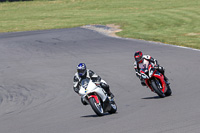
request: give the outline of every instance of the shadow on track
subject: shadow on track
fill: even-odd
[[[154,97],[150,97],[140,98],[143,99],[164,99],[158,96],[152,96]],[[166,98],[172,96],[172,95],[168,96],[163,97]]]
[[[143,99],[164,99],[159,97],[159,96],[153,96],[155,97],[150,97],[140,98]]]
[[[86,118],[95,117],[93,118],[97,117],[101,117],[110,115],[114,115],[112,114],[106,113],[102,116],[95,115],[91,115],[81,116],[81,118]],[[115,115],[117,113],[116,111]]]

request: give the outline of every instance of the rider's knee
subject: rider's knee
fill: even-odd
[[[105,83],[101,82],[100,85],[101,87],[105,89],[109,89],[109,85]]]

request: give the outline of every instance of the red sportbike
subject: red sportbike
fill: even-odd
[[[166,96],[170,96],[172,92],[168,83],[167,85],[166,82],[164,79],[164,75],[158,71],[154,65],[155,64],[149,63],[147,67],[145,66],[140,70],[141,76],[145,81],[146,85],[151,89],[151,91],[156,93],[157,94],[162,98],[164,98]]]

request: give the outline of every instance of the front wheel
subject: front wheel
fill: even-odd
[[[151,83],[152,86],[156,94],[157,92],[158,96],[160,96],[162,98],[166,97],[165,96],[165,95],[157,86],[154,80],[152,80]]]
[[[102,116],[104,112],[103,109],[103,108],[100,101],[99,102],[98,104],[95,99],[96,98],[91,97],[90,99],[89,97],[89,102],[91,106],[94,111],[98,116]]]

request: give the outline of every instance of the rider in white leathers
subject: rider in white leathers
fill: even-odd
[[[80,63],[77,67],[77,72],[75,74],[73,81],[73,88],[75,92],[79,94],[81,80],[86,78],[90,78],[95,84],[99,85],[105,90],[109,97],[113,98],[114,96],[111,92],[109,88],[109,85],[98,75],[91,70],[87,69],[85,63]],[[81,100],[84,105],[86,105],[88,104],[84,101],[83,100],[81,96]]]

